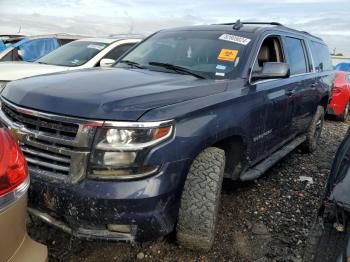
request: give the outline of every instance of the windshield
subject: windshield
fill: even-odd
[[[98,53],[108,45],[104,43],[85,41],[76,41],[65,45],[52,52],[36,61],[38,63],[53,65],[73,67],[82,65],[91,59]]]
[[[172,70],[168,67],[160,66],[159,63],[175,65],[206,76],[206,78],[226,78],[237,74],[240,63],[240,59],[246,46],[251,40],[238,34],[238,32],[210,31],[169,31],[167,32],[159,32],[139,45],[122,59],[116,66],[133,66],[133,64],[145,69],[161,71],[168,71],[174,73],[185,73],[178,71]]]

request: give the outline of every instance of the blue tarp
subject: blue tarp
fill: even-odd
[[[7,48],[5,44],[4,44],[2,40],[0,40],[0,52],[6,49]]]
[[[21,51],[22,57],[24,61],[34,61],[47,54],[56,49],[60,46],[56,38],[47,38],[31,39],[25,38],[20,41],[14,44],[10,45],[4,48],[17,48]],[[0,46],[0,51],[2,51],[1,48],[1,43]]]
[[[24,61],[34,61],[56,49],[60,46],[56,38],[44,38],[40,39],[36,39],[30,40],[26,42],[19,46],[19,50],[23,51],[22,52],[22,57]]]
[[[343,71],[350,72],[350,63],[342,62],[344,63],[340,63],[336,66],[336,70],[339,71]]]

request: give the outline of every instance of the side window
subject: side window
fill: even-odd
[[[17,54],[17,49],[18,48],[14,49],[7,53],[1,60],[2,61],[18,61],[21,59],[14,60],[14,55],[16,51]]]
[[[133,44],[129,43],[131,44],[126,44],[120,45],[111,50],[110,52],[106,54],[103,58],[106,58],[116,60],[128,50],[133,46],[136,44],[131,43]]]
[[[261,72],[261,71],[265,62],[285,62],[285,58],[284,57],[280,39],[280,37],[276,36],[270,36],[272,37],[267,37],[263,42],[258,53],[257,58],[253,67],[252,72],[253,74]]]
[[[310,46],[314,62],[315,70],[319,72],[333,70],[333,66],[330,57],[330,53],[327,46],[323,44],[313,41],[312,40]]]
[[[302,74],[307,72],[307,65],[305,53],[303,44],[302,40],[295,38],[289,37],[285,37],[286,50],[288,54],[290,70],[291,75]]]

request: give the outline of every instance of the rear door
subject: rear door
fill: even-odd
[[[283,39],[284,44],[287,55],[287,60],[289,64],[292,82],[289,87],[287,92],[291,99],[291,103],[293,107],[292,124],[291,128],[292,128],[294,134],[298,134],[304,132],[308,126],[316,109],[315,102],[317,99],[316,94],[317,80],[313,72],[312,64],[308,49],[307,44],[303,38],[292,36],[285,36]]]

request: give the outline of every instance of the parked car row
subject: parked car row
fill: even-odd
[[[8,62],[0,63],[0,83],[4,84],[7,82],[27,77],[38,75],[58,72],[70,70],[76,70],[95,67],[108,67],[113,65],[119,57],[142,39],[126,36],[122,38],[118,37],[112,38],[85,38],[71,42],[61,47],[33,62]]]
[[[64,34],[56,34],[54,35],[44,35],[32,36],[28,37],[20,36],[9,37],[0,42],[0,61],[34,61],[60,47],[72,41],[82,38],[82,36],[76,36]]]

